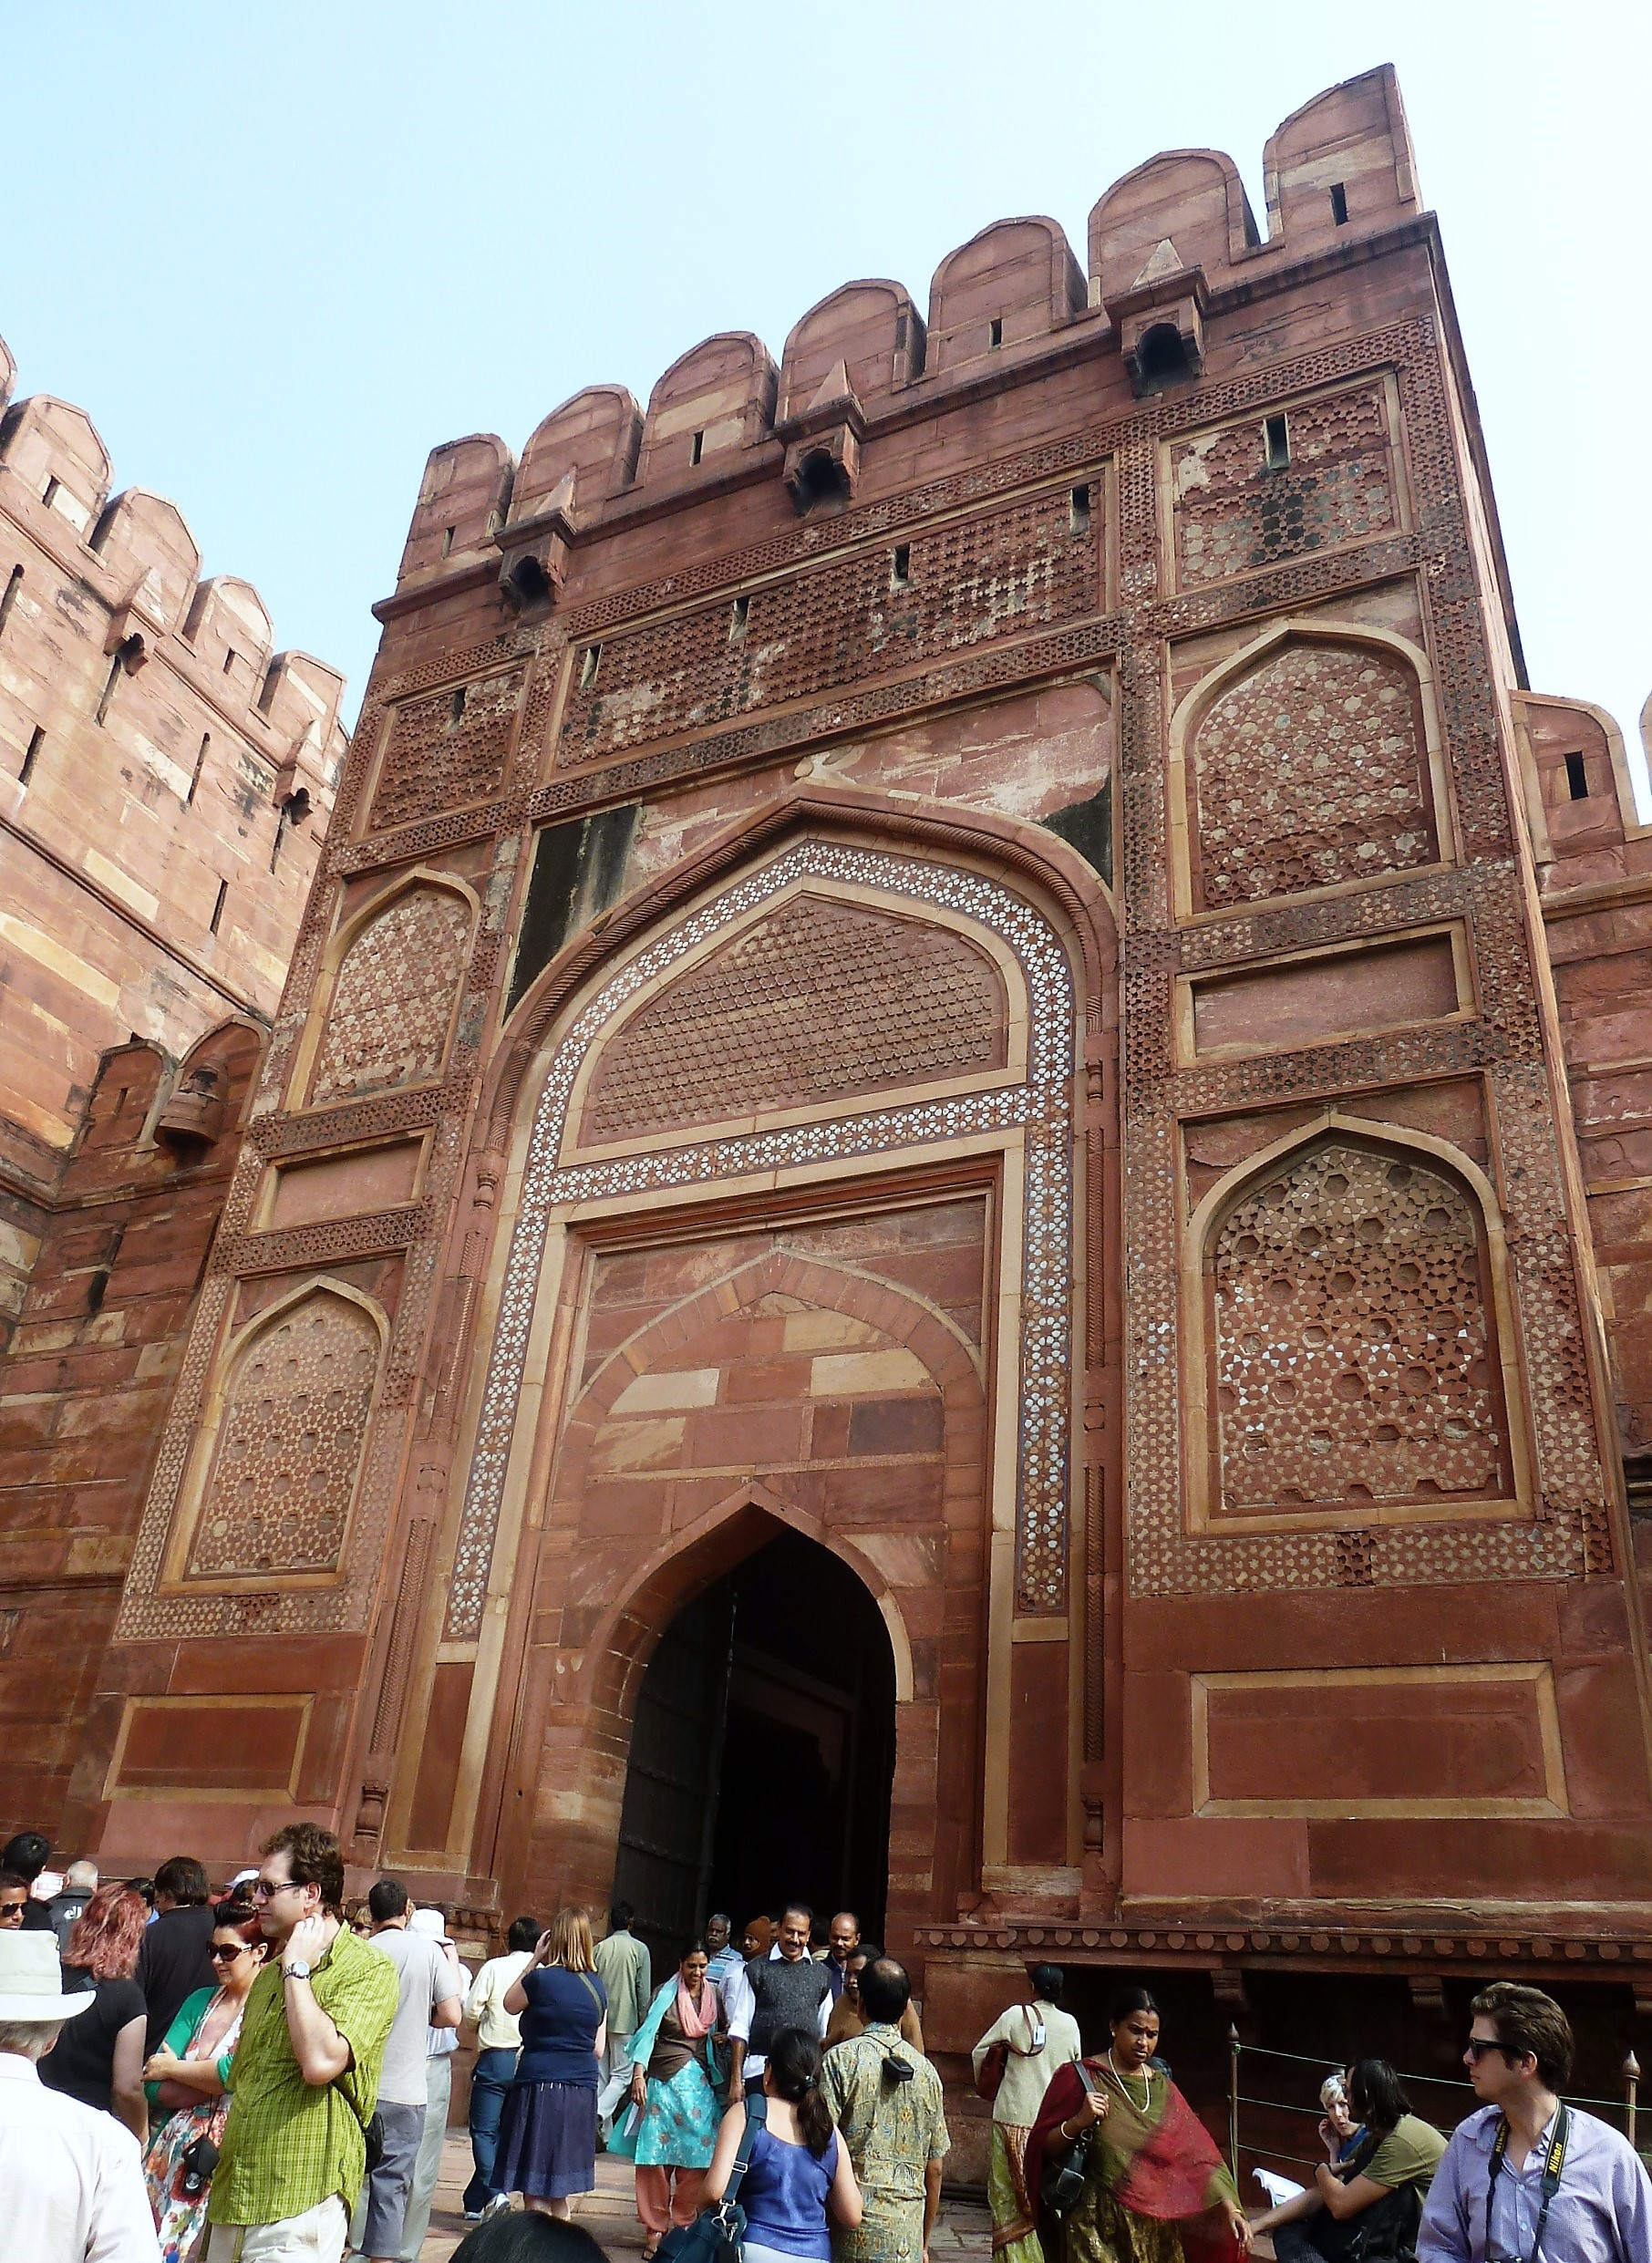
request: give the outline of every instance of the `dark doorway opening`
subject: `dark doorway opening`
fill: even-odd
[[[840,1906],[855,1910],[867,1935],[882,1938],[887,1886],[890,1794],[894,1756],[894,1673],[889,1633],[863,1584],[831,1552],[794,1533],[780,1533],[685,1607],[667,1628],[644,1675],[635,1712],[614,1893],[636,1907],[636,1929],[668,1969],[713,1909],[728,1910],[737,1928],[790,1896],[807,1901],[823,1919]]]

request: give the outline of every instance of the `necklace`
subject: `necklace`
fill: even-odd
[[[1151,2104],[1152,2072],[1151,2065],[1143,2070],[1144,2095],[1141,2103],[1136,2101],[1126,2080],[1118,2068],[1110,2044],[1105,2057],[1107,2065],[1118,2085],[1129,2103],[1137,2106],[1139,2111],[1145,2112]]]

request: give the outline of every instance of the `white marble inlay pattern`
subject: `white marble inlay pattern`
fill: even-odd
[[[1075,1061],[1075,1008],[1071,969],[1056,935],[1033,906],[981,873],[810,839],[759,867],[625,962],[586,1006],[553,1051],[535,1111],[460,1524],[447,1613],[447,1638],[474,1639],[480,1628],[551,1214],[588,1201],[821,1162],[1021,1126],[1027,1132],[1017,1551],[1017,1608],[1046,1613],[1065,1607],[1071,1338],[1071,1080]],[[959,914],[995,934],[1014,952],[1026,977],[1029,1005],[1028,1075],[1021,1085],[619,1158],[559,1168],[570,1099],[582,1065],[598,1038],[642,987],[723,929],[801,879],[866,888]]]

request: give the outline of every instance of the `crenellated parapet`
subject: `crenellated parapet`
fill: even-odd
[[[1267,232],[1260,232],[1232,158],[1213,150],[1165,151],[1130,171],[1100,195],[1089,216],[1082,265],[1058,221],[1038,215],[997,221],[943,258],[931,281],[925,315],[902,284],[872,278],[844,284],[800,317],[788,336],[778,369],[763,343],[747,332],[712,336],[682,356],[657,381],[644,412],[622,387],[590,387],[562,406],[531,436],[518,467],[501,439],[480,435],[436,449],[429,460],[398,574],[398,591],[505,555],[501,579],[519,603],[550,597],[561,580],[567,542],[638,510],[669,506],[720,482],[782,477],[798,512],[855,494],[861,444],[965,390],[1021,382],[1060,355],[1121,356],[1139,392],[1170,371],[1198,373],[1209,312],[1283,282],[1294,269],[1417,219],[1422,210],[1394,69],[1386,65],[1316,97],[1281,124],[1264,152]],[[837,395],[847,413],[824,413]]]
[[[226,574],[203,577],[199,546],[175,504],[136,486],[117,491],[108,452],[84,410],[45,394],[10,400],[15,364],[0,346],[0,850],[15,966],[0,1026],[0,1163],[34,1189],[49,1188],[76,1132],[99,1054],[132,1031],[178,1059],[227,1011],[266,1022],[274,1013],[349,743],[340,718],[343,676],[307,653],[277,650],[270,615],[252,584]]]

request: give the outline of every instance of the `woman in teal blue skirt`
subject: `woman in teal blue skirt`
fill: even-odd
[[[637,2211],[645,2231],[644,2258],[652,2258],[668,2228],[691,2222],[697,2214],[701,2179],[711,2160],[720,2120],[719,2084],[723,2079],[716,2056],[715,2036],[723,2016],[718,1991],[707,1977],[707,1953],[697,1945],[685,1955],[676,1976],[657,1989],[645,2019],[631,2041],[633,2104],[642,2111],[635,2130],[610,2142],[609,2151],[630,2150],[634,2140]]]

